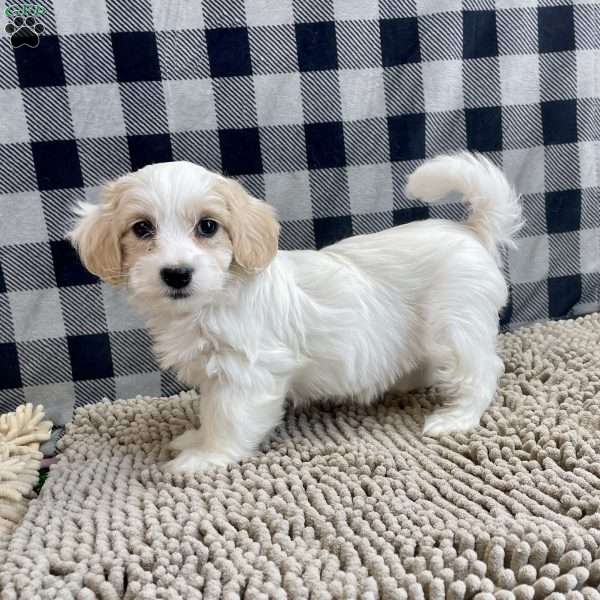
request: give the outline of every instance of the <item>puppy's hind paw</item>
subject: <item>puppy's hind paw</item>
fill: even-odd
[[[168,446],[170,450],[178,451],[195,446],[197,446],[200,438],[200,434],[199,430],[188,430],[182,434],[172,439]]]
[[[465,432],[474,429],[479,423],[479,417],[471,412],[467,411],[460,407],[453,407],[451,408],[443,408],[437,410],[426,418],[424,423],[423,434],[433,437],[452,433]]]
[[[215,468],[225,466],[233,461],[225,455],[214,453],[209,453],[196,448],[188,448],[182,450],[176,458],[167,462],[163,466],[164,470],[168,471],[175,474],[180,473],[189,473],[189,474],[206,472]]]

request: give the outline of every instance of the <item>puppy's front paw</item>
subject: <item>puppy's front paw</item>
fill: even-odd
[[[172,473],[202,473],[213,469],[217,467],[221,467],[231,463],[233,460],[225,455],[214,453],[209,453],[197,448],[188,448],[183,449],[177,457],[163,465],[164,469]]]

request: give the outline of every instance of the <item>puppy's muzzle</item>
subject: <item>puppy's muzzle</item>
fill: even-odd
[[[179,266],[175,267],[163,267],[160,272],[161,278],[166,285],[175,290],[181,290],[189,285],[192,279],[193,269],[188,266]]]

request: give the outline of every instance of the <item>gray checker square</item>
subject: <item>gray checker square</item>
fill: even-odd
[[[538,54],[538,14],[537,7],[525,7],[496,11],[498,39],[498,49],[500,55],[511,55]]]
[[[298,170],[294,172],[272,173],[268,173],[264,175],[265,188],[265,199],[270,205],[274,207],[279,218],[284,215],[286,220],[297,220],[310,219],[312,216],[312,208],[310,198],[310,193],[309,176],[307,171]]]
[[[217,120],[220,128],[229,129],[256,127],[257,118],[252,77],[228,77],[226,78],[215,78],[213,81],[214,97]]]
[[[192,131],[171,134],[171,140],[173,156],[173,160],[187,160],[199,164],[212,171],[221,171],[221,158],[218,134],[218,131]]]
[[[77,381],[74,383],[75,391],[75,408],[91,404],[97,403],[105,398],[115,398],[115,381],[113,377],[108,378],[96,379]]]
[[[313,170],[309,172],[309,178],[314,218],[319,218],[335,216],[345,216],[350,214],[350,204],[348,200],[348,178],[346,170],[341,168],[333,168],[329,169],[323,169]]]
[[[422,65],[421,63],[413,63],[386,68],[384,71],[384,82],[386,98],[386,103],[388,116],[400,115],[410,113],[421,113],[425,111],[425,107]]]
[[[207,29],[226,27],[242,27],[246,25],[245,16],[245,8],[243,0],[229,0],[226,2],[203,2],[202,7],[204,15],[204,21]]]
[[[213,82],[209,79],[194,79],[192,80],[167,80],[163,82],[164,93],[169,122],[170,131],[174,132],[196,130],[217,129],[217,122],[213,89]]]
[[[0,189],[4,193],[31,191],[37,189],[37,183],[33,161],[31,145],[27,143],[20,143],[18,144],[0,144],[0,163],[3,167],[0,171]],[[14,177],[14,173],[19,173],[18,177]]]
[[[500,56],[499,60],[500,66],[500,74],[502,93],[502,105],[534,104],[540,102],[540,88],[539,55],[535,54],[529,55],[508,55]]]
[[[272,26],[251,27],[248,31],[252,68],[253,74],[288,73],[298,71],[298,63],[296,49],[295,29],[293,25],[274,25]],[[272,50],[276,48],[276,53]]]
[[[84,188],[68,188],[70,189],[51,190],[41,192],[41,200],[48,233],[49,239],[54,240],[63,240],[66,234],[72,227],[73,217],[70,210],[65,210],[65,207],[72,207],[80,201],[85,200]]]
[[[541,117],[541,110],[539,105],[519,105],[517,106],[502,106],[502,139],[503,149],[511,149],[528,148],[534,146],[543,145]]]
[[[371,165],[351,166],[347,168],[347,172],[350,202],[352,215],[358,215],[368,213],[376,213],[391,212],[393,208],[393,187],[392,170],[390,162]]]
[[[309,123],[332,122],[337,122],[342,120],[342,108],[340,98],[340,83],[337,71],[316,71],[314,72],[305,72],[301,74],[301,88],[305,122]]]
[[[399,209],[408,208],[421,205],[419,201],[407,197],[405,190],[408,177],[411,174],[422,164],[422,161],[398,161],[392,163],[392,175],[394,199],[393,209]]]
[[[17,343],[18,354],[24,386],[66,382],[72,379],[70,360],[66,338],[62,338],[37,340]],[[39,364],[44,364],[44,369],[40,371]]]
[[[350,121],[371,118],[384,117],[386,111],[383,78],[383,72],[381,68],[364,69],[340,71],[339,76],[343,117],[344,121]]]
[[[102,84],[68,86],[68,93],[76,138],[101,137],[107,137],[125,135],[125,126],[118,83]]]
[[[61,307],[67,335],[83,335],[99,333],[105,333],[107,329],[107,322],[103,302],[102,283],[88,285],[63,287],[59,289]]]
[[[576,189],[580,188],[580,177],[578,143],[571,144],[549,145],[545,147],[546,164],[545,174],[546,190],[549,191]]]
[[[124,174],[131,170],[127,141],[125,137],[113,137],[111,138],[81,138],[77,142],[84,184],[89,187],[103,184]]]
[[[336,22],[337,57],[339,69],[359,69],[381,67],[382,62],[379,20],[350,20]]]
[[[115,376],[119,376],[132,375],[137,373],[154,371],[158,370],[158,366],[154,358],[152,351],[152,342],[148,333],[143,328],[134,330],[111,332],[109,336]]]
[[[151,0],[152,4],[152,9],[154,30],[158,31],[169,30],[182,30],[203,29],[205,25],[202,7],[200,3],[192,1],[166,2],[163,0]]]
[[[102,83],[108,83],[116,81],[116,75],[111,38],[108,33],[88,33],[62,36],[60,40],[61,54],[67,85]],[[94,61],[90,60],[89,56],[95,56]]]
[[[580,231],[572,231],[564,233],[555,233],[548,236],[549,241],[550,261],[548,272],[555,276],[566,276],[580,274],[581,253],[580,248]]]
[[[427,156],[434,156],[441,153],[458,151],[464,149],[467,145],[465,117],[464,111],[459,110],[444,112],[426,113],[425,143]]]
[[[348,165],[356,165],[378,163],[389,161],[390,157],[389,140],[386,119],[371,119],[343,123],[344,135],[344,143],[346,154],[346,161]]]
[[[598,186],[600,183],[600,170],[598,166],[598,152],[597,143],[587,141],[578,143],[579,151],[579,162],[581,174],[581,188],[590,188]]]
[[[594,98],[597,94],[596,90],[597,80],[597,74],[598,64],[597,51],[593,50],[577,50],[577,97],[582,98]]]
[[[549,301],[548,296],[548,290],[545,278],[543,281],[528,283],[516,284],[512,285],[512,299],[513,321],[515,324],[520,323],[529,323],[538,320],[541,312],[547,314]]]
[[[170,79],[179,80],[201,79],[210,77],[210,70],[204,30],[182,30],[180,31],[157,31],[156,38],[161,74],[164,80]]]
[[[541,101],[568,100],[577,97],[577,54],[574,52],[565,52],[542,53],[539,57],[540,63],[540,85]]]
[[[259,131],[264,173],[305,170],[307,166],[306,144],[303,125],[290,125],[289,126],[263,127]]]
[[[48,239],[44,218],[40,193],[32,191],[13,194],[0,194],[0,246],[36,242],[42,242]]]
[[[25,114],[25,110],[23,102],[23,95],[20,89],[12,89],[6,90],[0,89],[0,110],[4,116],[0,121],[0,139],[3,144],[26,142],[30,141]]]
[[[486,58],[465,60],[463,64],[463,79],[464,101],[466,108],[474,108],[495,106],[499,106],[502,101],[502,92],[500,80],[500,65],[497,57],[488,57]]]
[[[580,268],[582,273],[597,273],[600,269],[600,231],[593,229],[583,229],[579,232],[581,245],[580,252]]]
[[[101,283],[103,302],[106,318],[107,328],[109,332],[137,329],[141,329],[145,326],[143,320],[129,304],[124,290],[105,283]]]
[[[544,164],[545,160],[545,151],[543,146],[539,146],[525,149],[505,150],[503,154],[503,170],[509,180],[519,194],[543,193],[545,189]]]
[[[254,87],[256,99],[256,107],[259,126],[299,124],[303,122],[300,75],[299,73],[282,73],[267,75],[255,75],[254,80]]]
[[[546,235],[546,210],[545,197],[543,193],[525,194],[521,195],[522,210],[524,225],[519,234],[520,237],[536,236]]]
[[[462,45],[456,42],[462,39],[463,33],[462,13],[460,9],[456,12],[442,12],[420,16],[418,21],[421,56],[423,61],[433,61],[462,60]]]
[[[158,81],[146,81],[142,82],[120,83],[121,100],[124,112],[127,135],[138,135],[162,133],[168,133],[168,121],[162,83]],[[152,98],[152,105],[148,104],[147,98]]]
[[[517,240],[517,249],[509,249],[509,260],[508,260],[511,283],[516,284],[534,282],[542,280],[547,277],[549,265],[549,244],[547,235],[540,235],[532,237],[523,237]]]
[[[336,21],[357,20],[378,20],[379,14],[377,3],[366,3],[362,0],[334,0],[334,17]]]
[[[68,96],[65,87],[56,87],[24,88],[22,92],[24,105],[32,141],[38,141],[62,139],[70,139],[74,137]]]
[[[27,243],[11,246],[0,247],[0,259],[2,263],[7,291],[17,291],[50,288],[56,287],[53,265],[49,244],[42,241],[42,243]]]
[[[10,302],[16,341],[21,342],[47,338],[56,338],[65,336],[65,329],[62,317],[58,289],[51,289],[21,291],[8,294]]]

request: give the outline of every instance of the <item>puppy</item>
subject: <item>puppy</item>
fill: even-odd
[[[131,299],[145,317],[161,367],[174,369],[181,381],[201,392],[201,429],[188,431],[173,441],[172,447],[180,453],[166,465],[169,470],[198,472],[248,457],[282,419],[286,397],[299,404],[328,397],[368,403],[390,388],[405,390],[436,385],[447,398],[447,404],[426,418],[423,431],[430,436],[474,428],[494,396],[502,364],[496,352],[498,312],[507,300],[507,287],[499,268],[499,245],[508,245],[521,224],[520,202],[501,172],[484,158],[465,154],[439,157],[423,164],[408,179],[407,194],[430,203],[458,190],[470,206],[470,215],[465,224],[441,220],[415,222],[374,234],[352,237],[319,251],[278,251],[279,227],[271,206],[248,195],[240,184],[186,161],[151,165],[106,185],[98,205],[82,203],[77,210],[78,219],[70,237],[87,269],[105,281],[126,287]]]

